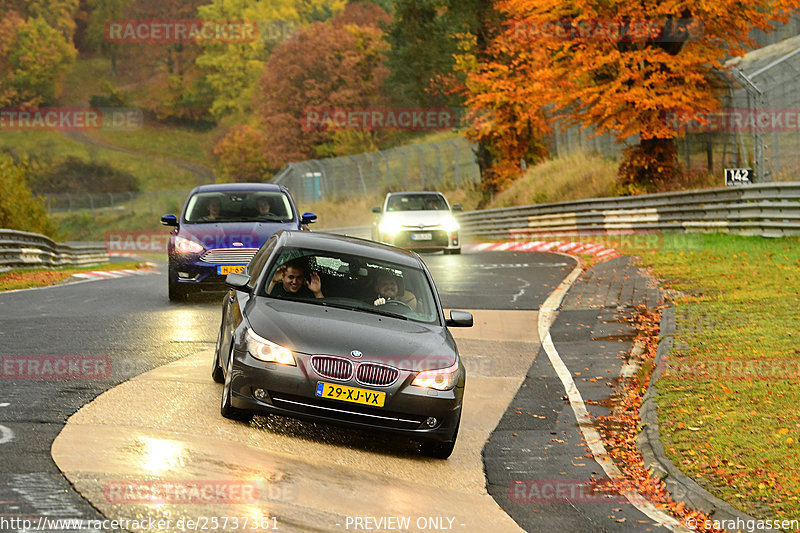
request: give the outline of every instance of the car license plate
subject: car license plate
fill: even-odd
[[[421,240],[431,240],[432,238],[432,234],[430,233],[415,233],[411,235],[412,240],[418,241]]]
[[[243,264],[239,265],[219,265],[217,270],[218,274],[222,275],[226,275],[230,273],[242,273],[246,267],[246,265]]]
[[[355,388],[323,382],[318,382],[315,396],[331,399],[377,407],[383,407],[385,402],[385,392],[373,391]]]

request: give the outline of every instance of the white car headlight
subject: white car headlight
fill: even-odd
[[[379,225],[379,229],[382,234],[388,234],[393,235],[401,231],[402,227],[400,223],[394,220],[383,220]]]
[[[442,225],[447,232],[454,232],[459,230],[460,226],[455,218],[451,216],[444,221]]]
[[[448,368],[420,372],[415,378],[411,384],[414,386],[433,389],[443,391],[449,390],[455,387],[457,379],[458,369],[457,361],[454,365]]]
[[[200,253],[204,251],[204,247],[199,243],[181,236],[177,236],[175,239],[175,249],[180,253]]]
[[[247,329],[247,348],[249,353],[255,358],[265,362],[271,362],[291,366],[297,366],[291,350],[274,343],[254,333],[251,329]]]

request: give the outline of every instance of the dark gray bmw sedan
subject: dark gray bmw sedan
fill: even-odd
[[[247,420],[254,414],[276,414],[403,434],[420,442],[423,453],[438,458],[450,457],[458,433],[466,375],[453,338],[447,327],[471,327],[472,314],[455,310],[445,317],[430,273],[416,253],[360,239],[299,231],[281,231],[263,244],[243,273],[228,274],[226,282],[231,289],[224,303],[212,374],[216,382],[224,383],[220,413],[227,418]]]

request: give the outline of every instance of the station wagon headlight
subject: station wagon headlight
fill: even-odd
[[[449,390],[455,387],[457,381],[458,367],[457,361],[453,366],[445,369],[440,369],[420,372],[413,381],[412,385],[417,387],[428,388],[443,391]]]
[[[448,232],[454,232],[459,230],[460,226],[455,218],[451,216],[446,219],[443,224],[444,229]]]
[[[291,366],[297,366],[291,350],[274,343],[254,333],[251,329],[247,329],[247,347],[249,354],[255,358],[265,362],[271,362]]]
[[[200,253],[204,251],[204,247],[199,243],[181,236],[177,236],[175,239],[175,246],[176,250],[180,253]]]

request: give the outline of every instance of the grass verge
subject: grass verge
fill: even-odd
[[[770,238],[718,235],[691,235],[687,249],[640,250],[637,254],[672,294],[678,321],[678,334],[662,378],[658,382],[661,437],[670,460],[709,491],[754,516],[765,519],[800,519],[800,382],[800,346],[798,328],[800,321],[800,238]]]
[[[54,285],[61,283],[77,273],[92,271],[104,271],[129,269],[133,270],[145,268],[147,263],[137,262],[117,262],[119,263],[92,265],[81,267],[68,267],[53,269],[15,269],[0,273],[0,292],[21,289]]]

